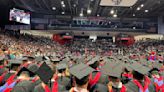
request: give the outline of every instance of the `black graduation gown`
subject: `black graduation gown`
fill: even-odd
[[[109,92],[107,86],[103,84],[97,83],[99,84],[97,84],[93,87],[92,88],[91,90],[90,88],[90,92]]]
[[[109,81],[108,80],[108,76],[101,73],[100,79],[99,79],[98,83],[106,85],[106,83],[107,85]],[[92,74],[92,80],[94,78],[99,71],[94,71]]]
[[[58,84],[62,85],[66,88],[65,89],[69,90],[71,87],[71,82],[70,78],[66,77],[59,77],[58,80]]]
[[[139,90],[138,86],[137,86],[131,81],[130,81],[125,85],[127,90],[126,92],[139,92]],[[149,90],[149,92],[155,92],[155,88],[153,84],[154,83],[151,83],[148,88]]]
[[[34,88],[33,92],[45,92],[45,91],[41,84],[38,85],[34,87],[36,88]],[[66,90],[64,86],[60,84],[58,84],[58,92],[65,92]],[[51,91],[53,86],[53,85],[53,81],[51,84],[52,84],[50,88],[50,84],[49,87]]]
[[[118,88],[112,87],[113,92],[120,92],[121,90],[121,88]]]
[[[39,79],[34,82],[34,86],[36,86],[40,84],[41,83],[43,82]]]
[[[36,86],[35,87],[33,91],[34,92],[45,92],[45,91],[41,84],[40,84]]]
[[[32,92],[34,88],[34,86],[33,82],[24,80],[25,81],[22,81],[16,84],[16,85],[12,90],[11,92]]]
[[[1,68],[0,71],[0,75],[1,75],[7,70],[5,68]]]

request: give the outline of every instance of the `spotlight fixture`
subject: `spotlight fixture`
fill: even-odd
[[[141,8],[139,7],[137,8],[138,12]]]
[[[97,18],[98,17],[101,15],[97,14]]]
[[[141,7],[144,7],[144,4],[141,4]]]
[[[112,9],[110,12],[110,14],[114,14],[114,10]]]
[[[79,16],[82,17],[84,16],[83,9],[84,8],[81,8],[81,12],[80,12]]]
[[[73,4],[73,7],[76,7],[76,4]]]
[[[65,7],[65,4],[62,4],[62,7]]]
[[[116,14],[114,14],[113,17],[115,18],[119,15]]]
[[[91,14],[92,10],[90,9],[88,9],[87,12],[87,14]]]
[[[81,12],[79,16],[82,17],[85,15],[82,13]]]
[[[146,13],[150,11],[149,10],[145,10]]]
[[[61,1],[62,6],[64,3],[64,1]]]
[[[52,7],[52,10],[56,10],[56,7]]]
[[[65,14],[65,12],[62,12],[62,14]]]

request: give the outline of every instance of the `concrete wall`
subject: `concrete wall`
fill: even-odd
[[[123,33],[135,36],[138,35],[146,34],[147,33],[139,32],[117,32],[119,31],[115,32],[113,32],[109,31],[111,32],[107,31],[78,31],[64,30],[21,30],[21,33],[26,33],[35,35],[48,36],[53,36],[51,35],[56,34],[64,32],[72,32],[75,34],[73,35],[80,36],[88,36],[92,35],[99,36],[114,36],[120,33]],[[81,33],[85,32],[84,33],[84,34]],[[107,35],[108,32],[109,35]]]

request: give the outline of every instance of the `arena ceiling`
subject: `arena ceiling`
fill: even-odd
[[[103,16],[108,17],[113,16],[110,14],[111,10],[117,11],[118,18],[119,17],[153,17],[161,15],[164,15],[164,0],[138,0],[136,4],[131,7],[112,7],[100,6],[100,1],[102,0],[0,0],[0,5],[3,6],[10,7],[8,8],[14,7],[28,10],[33,12],[51,14],[60,15],[64,15],[79,16],[82,10],[84,14],[84,16]],[[87,10],[90,9],[91,9],[91,14],[87,14]],[[137,10],[138,7],[140,7],[140,10]],[[3,9],[2,7],[1,9]]]

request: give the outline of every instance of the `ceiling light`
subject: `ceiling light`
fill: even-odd
[[[132,15],[135,16],[135,14]]]
[[[138,7],[137,9],[139,12],[140,8],[140,7]]]
[[[149,10],[145,10],[145,12],[149,12]]]
[[[73,4],[74,7],[76,7],[76,4]]]
[[[62,6],[64,3],[64,1],[61,1]]]
[[[65,12],[62,12],[62,14],[65,14]]]
[[[98,17],[101,15],[97,14],[97,18]]]
[[[110,14],[114,14],[114,10],[112,9],[110,12]]]
[[[136,29],[136,27],[133,27],[133,29]]]
[[[65,7],[65,4],[62,4],[62,7]]]
[[[88,9],[87,12],[87,14],[91,14],[92,10],[90,9]]]
[[[115,14],[112,16],[116,18],[117,16],[117,14]]]
[[[84,16],[83,13],[79,13],[81,14],[78,16],[83,17]]]
[[[52,10],[56,10],[56,7],[52,7]]]
[[[92,3],[94,0],[91,0]]]
[[[144,4],[141,4],[141,7],[144,7]]]

